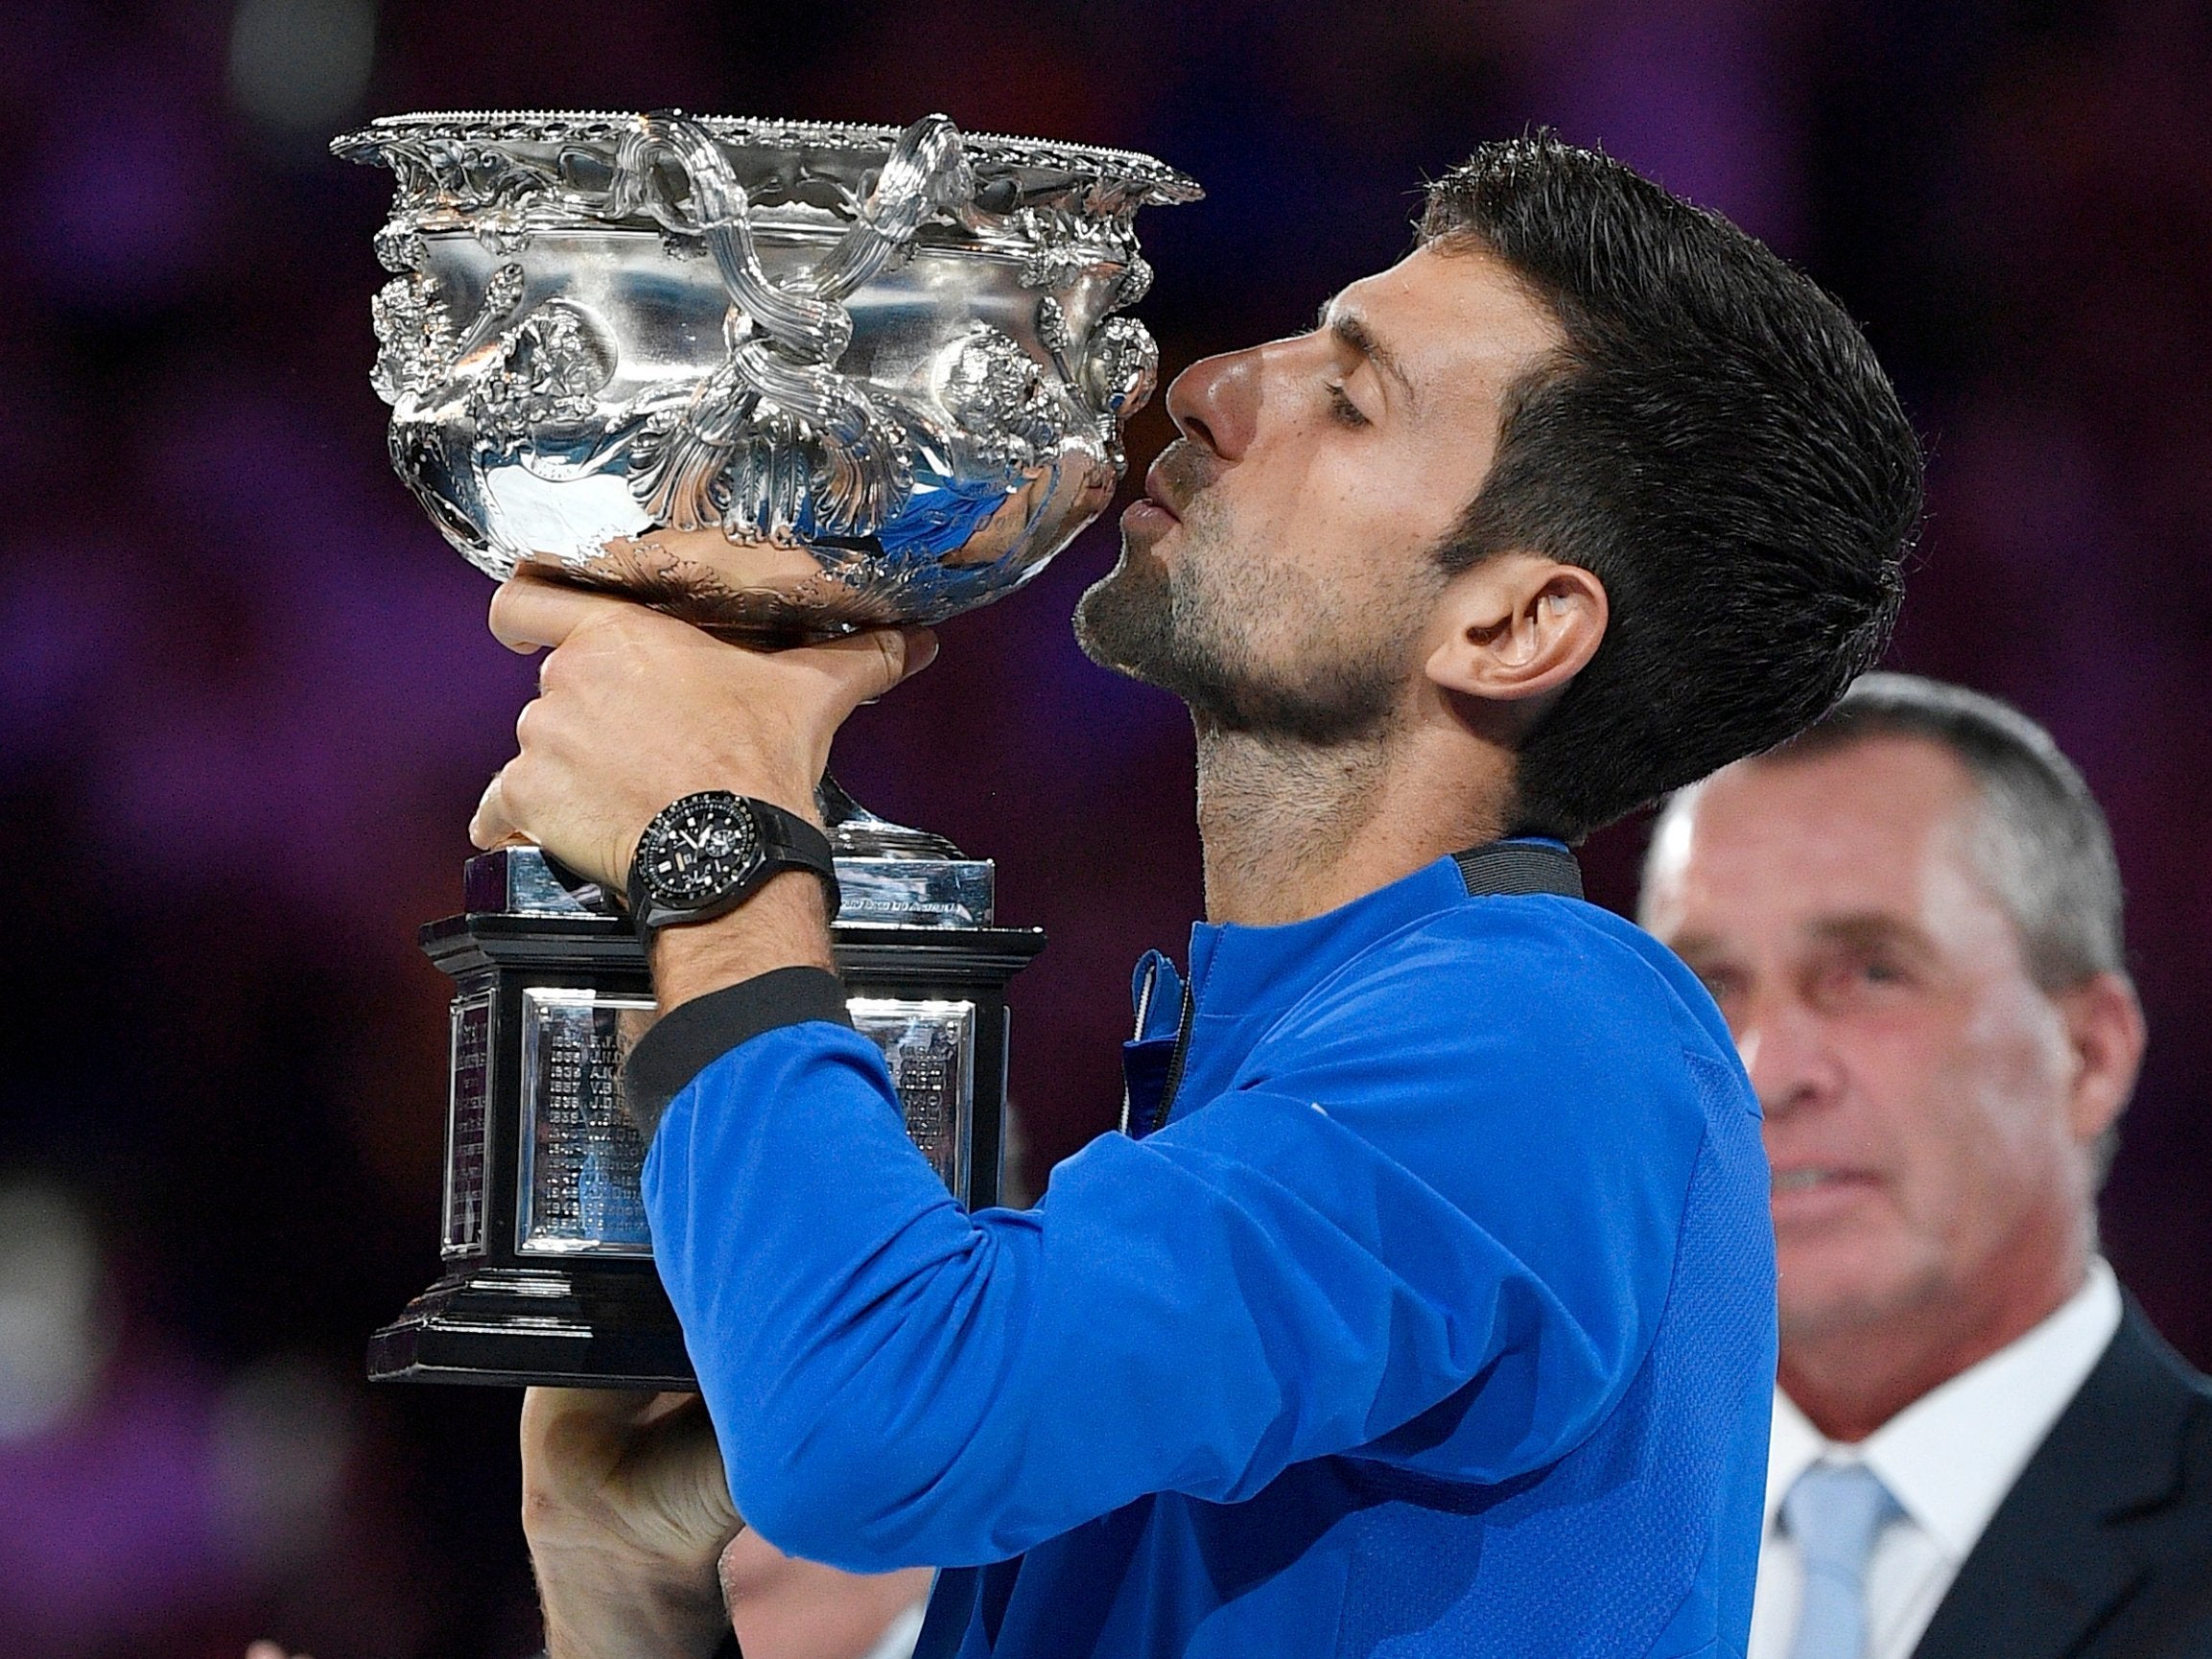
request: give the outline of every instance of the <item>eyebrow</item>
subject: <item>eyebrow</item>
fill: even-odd
[[[1337,341],[1374,363],[1399,386],[1410,406],[1418,408],[1419,396],[1400,361],[1393,350],[1376,336],[1366,322],[1354,313],[1335,310],[1336,301],[1332,299],[1323,307],[1321,322]]]
[[[1822,946],[1862,949],[1880,945],[1893,945],[1925,957],[1931,947],[1924,932],[1913,923],[1877,913],[1854,913],[1815,919],[1805,926],[1800,937]],[[1725,959],[1732,953],[1721,937],[1703,931],[1691,931],[1663,942],[1677,956],[1695,967],[1699,959]]]
[[[1913,952],[1925,954],[1930,946],[1924,932],[1914,923],[1877,913],[1858,913],[1817,920],[1806,931],[1819,943],[1849,948],[1864,948],[1878,945],[1898,945]]]

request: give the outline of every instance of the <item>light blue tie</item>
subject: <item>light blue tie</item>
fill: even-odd
[[[1783,1501],[1783,1517],[1800,1550],[1804,1575],[1800,1623],[1788,1659],[1865,1659],[1867,1641],[1866,1567],[1882,1527],[1903,1511],[1874,1473],[1863,1463],[1815,1463],[1797,1479]]]

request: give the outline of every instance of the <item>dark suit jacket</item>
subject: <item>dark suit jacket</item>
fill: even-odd
[[[2196,1372],[2166,1344],[2129,1297],[2121,1325],[2106,1350],[2000,1506],[1936,1614],[1914,1655],[1924,1659],[2212,1659],[2212,1380]]]

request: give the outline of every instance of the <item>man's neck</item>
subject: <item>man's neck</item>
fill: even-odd
[[[1962,1296],[1936,1298],[1908,1314],[1838,1324],[1820,1333],[1784,1331],[1778,1371],[1781,1389],[1826,1438],[1845,1444],[1862,1441],[1922,1397],[2024,1336],[2061,1307],[2085,1282],[2090,1243],[2084,1238],[2081,1248],[2049,1258],[2046,1272],[2013,1277],[2009,1294],[1992,1297],[1983,1285]]]
[[[1318,747],[1281,738],[1224,732],[1201,722],[1198,732],[1198,804],[1209,920],[1257,925],[1289,923],[1324,913],[1403,877],[1439,857],[1501,834],[1511,775],[1509,759],[1453,744],[1450,755],[1439,751],[1439,738],[1395,727],[1358,742]]]

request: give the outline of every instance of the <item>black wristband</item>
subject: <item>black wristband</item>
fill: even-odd
[[[659,1018],[632,1049],[624,1067],[624,1098],[630,1117],[648,1144],[668,1105],[708,1064],[752,1038],[781,1027],[818,1019],[851,1027],[843,984],[835,975],[818,968],[791,967],[773,970],[682,1004]]]

